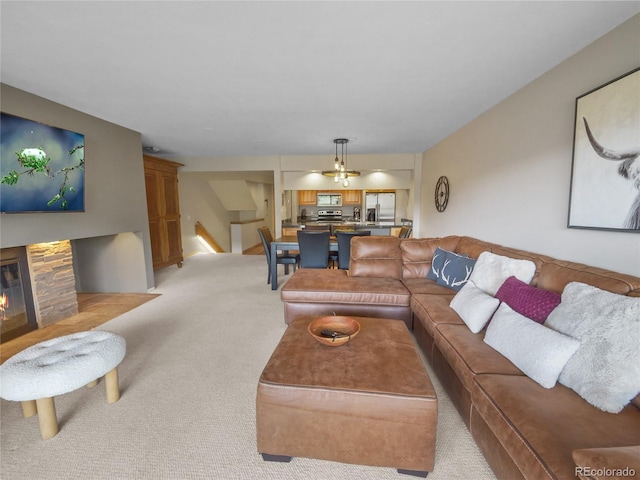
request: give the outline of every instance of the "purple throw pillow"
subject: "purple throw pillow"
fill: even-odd
[[[505,303],[515,311],[541,324],[545,322],[549,314],[557,307],[561,300],[560,294],[552,291],[537,288],[529,285],[513,276],[510,276],[502,285],[496,293],[496,298]]]

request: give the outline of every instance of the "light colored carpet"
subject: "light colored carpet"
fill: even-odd
[[[60,433],[51,440],[41,441],[37,418],[22,419],[20,403],[1,401],[0,450],[0,479],[265,479],[269,480],[306,479],[346,480],[361,479],[405,479],[416,478],[398,474],[394,469],[352,465],[296,457],[289,463],[264,462],[256,450],[255,431],[255,396],[259,376],[285,329],[279,291],[272,291],[266,283],[266,264],[264,257],[227,254],[201,254],[185,259],[183,268],[170,267],[157,272],[157,292],[161,296],[98,327],[122,335],[127,340],[127,354],[119,369],[121,398],[116,404],[106,404],[103,382],[93,389],[84,388],[55,398]],[[428,479],[495,479],[468,431],[432,373],[439,400],[437,444],[435,468]],[[280,286],[289,277],[280,274]]]

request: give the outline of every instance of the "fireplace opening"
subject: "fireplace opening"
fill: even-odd
[[[26,247],[0,249],[0,343],[10,340],[38,328],[38,327],[28,266]]]

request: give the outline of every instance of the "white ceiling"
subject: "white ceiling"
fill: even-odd
[[[640,2],[586,1],[498,2],[374,1],[328,2],[162,1],[46,2],[1,1],[1,82],[143,133],[143,145],[159,147],[165,158],[240,156],[333,154],[333,138],[349,137],[349,154],[422,152],[638,12]]]

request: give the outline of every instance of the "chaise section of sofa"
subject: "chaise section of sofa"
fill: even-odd
[[[387,278],[352,277],[342,270],[331,270],[298,269],[281,289],[281,298],[284,303],[285,322],[289,324],[297,317],[307,315],[349,315],[403,320],[409,327],[411,321],[410,294],[399,279]]]
[[[285,321],[288,325],[296,317],[306,315],[349,315],[403,320],[411,328],[410,292],[402,282],[402,258],[400,250],[400,239],[393,237],[377,237],[380,241],[372,242],[360,242],[361,237],[352,238],[349,271],[330,269],[298,269],[281,289],[281,298],[284,303]]]

